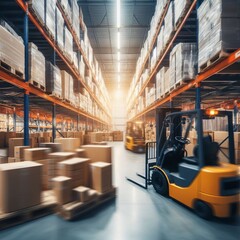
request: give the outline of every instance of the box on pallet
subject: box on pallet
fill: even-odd
[[[15,146],[14,149],[14,156],[17,160],[18,161],[23,161],[24,159],[24,151],[25,149],[29,149],[31,147],[29,146]]]
[[[51,150],[51,152],[62,152],[62,144],[60,143],[56,143],[49,142],[45,143],[42,143],[38,146],[41,147],[46,148],[50,148]]]
[[[57,6],[56,8],[56,41],[61,50],[64,50],[64,43],[63,39],[64,31],[64,19],[62,15],[62,14],[58,8]]]
[[[64,49],[66,56],[70,62],[73,62],[73,38],[71,33],[65,25],[64,32]]]
[[[24,78],[24,62],[25,64],[24,57],[24,47],[22,39],[19,37],[17,37],[12,34],[6,29],[2,26],[0,24],[0,59],[2,63],[2,66],[6,68],[12,72],[13,73],[21,77],[22,78]]]
[[[175,2],[171,1],[168,8],[167,14],[165,15],[164,22],[164,43],[165,45],[169,42],[171,37],[174,30],[174,3]]]
[[[45,26],[49,32],[49,33],[55,40],[55,15],[56,1],[58,0],[45,0],[46,4],[45,5]]]
[[[86,156],[86,157],[90,159],[90,162],[105,162],[110,163],[112,162],[112,158],[111,153],[112,155],[112,149],[110,146],[104,145],[84,145],[80,147],[85,150]]]
[[[110,191],[112,188],[112,167],[111,163],[101,162],[90,163],[91,181],[91,187],[97,191],[101,193],[104,193]]]
[[[29,61],[29,81],[37,87],[44,91],[46,90],[45,71],[45,58],[43,54],[39,51],[37,46],[33,43],[29,43],[28,47]]]
[[[57,203],[60,205],[62,205],[70,202],[73,200],[72,197],[72,189],[71,185],[72,179],[68,177],[63,176],[59,176],[52,179],[53,183],[53,188]]]
[[[29,6],[30,4],[30,8],[33,10],[34,14],[42,25],[44,25],[45,21],[45,1],[41,0],[42,1],[36,0],[31,0]]]
[[[55,141],[57,143],[61,143],[62,145],[62,147],[63,151],[72,152],[73,152],[80,147],[81,143],[81,142],[80,138],[56,138]]]
[[[24,160],[27,161],[34,161],[43,159],[47,159],[48,157],[49,152],[50,154],[50,149],[48,148],[27,148],[29,149],[24,149]]]
[[[73,196],[74,200],[81,202],[85,202],[89,201],[89,190],[91,190],[87,187],[83,186],[79,186],[79,187],[73,189]]]
[[[73,158],[58,163],[58,175],[63,176],[70,177],[72,180],[72,188],[74,188],[78,186],[89,186],[89,176],[88,171],[89,171],[88,167],[89,159],[87,158]]]
[[[33,162],[26,161],[24,162],[20,162],[9,164],[0,164],[0,208],[1,212],[5,213],[17,211],[26,208],[34,206],[40,204],[41,200],[41,165],[37,163]]]

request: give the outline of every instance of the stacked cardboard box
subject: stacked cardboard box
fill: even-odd
[[[0,167],[0,211],[4,213],[12,212],[40,204],[41,200],[41,164],[33,162],[26,161],[24,162],[20,162],[9,164],[1,164]]]
[[[240,36],[240,7],[239,9],[240,1],[238,0],[231,0],[227,1],[221,0],[205,0],[201,5],[198,10],[199,30],[198,40],[199,52],[199,56],[198,61],[199,71],[201,70],[201,66],[208,62],[208,60],[216,57],[217,59],[221,51],[225,51],[237,49],[239,48]]]
[[[46,85],[45,78],[45,58],[43,54],[39,51],[37,46],[33,43],[29,43],[28,47],[29,61],[29,80],[32,82],[36,82],[44,88],[44,89],[41,90],[45,90]]]
[[[90,163],[91,175],[91,187],[95,190],[100,193],[104,193],[110,191],[112,188],[112,167],[111,163],[101,162]]]
[[[69,152],[73,152],[80,147],[81,143],[81,139],[79,138],[56,138],[55,141],[57,143],[61,143],[62,145],[63,152],[64,151]]]
[[[45,5],[45,26],[49,32],[51,36],[55,39],[55,14],[56,4],[56,0],[45,0],[46,4]]]
[[[88,167],[89,159],[87,158],[72,158],[58,163],[58,175],[63,176],[65,176],[71,178],[71,182],[72,188],[74,188],[80,186],[89,186],[89,182]]]
[[[58,8],[57,6],[56,9],[56,40],[58,45],[63,52],[64,48],[64,43],[63,39],[64,31],[64,19],[62,15],[62,14]]]
[[[167,14],[165,15],[164,22],[164,44],[167,45],[167,44],[170,40],[171,37],[174,30],[174,3],[175,2],[171,1],[168,8]]]
[[[156,140],[156,125],[154,124],[146,124],[145,129],[145,142],[155,142]]]
[[[73,62],[73,38],[71,33],[65,25],[64,32],[64,48],[66,56],[69,60],[71,62]]]
[[[49,142],[45,143],[42,143],[41,142],[40,147],[45,148],[50,148],[52,153],[55,152],[62,152],[62,144],[60,143],[56,143]]]
[[[175,28],[176,28],[181,19],[184,15],[184,14],[191,2],[191,0],[176,0],[178,1],[174,1],[174,14],[175,14],[174,18],[175,24]]]
[[[110,146],[104,145],[84,145],[80,147],[85,150],[86,156],[86,157],[90,159],[90,162],[98,162],[98,161],[110,163],[112,162],[112,149]]]
[[[9,145],[8,156],[10,157],[14,157],[14,148],[17,146],[23,146],[24,144],[24,139],[22,138],[9,138]]]
[[[195,43],[178,43],[173,49],[170,54],[170,87],[172,87],[176,84],[182,81],[185,82],[194,79],[196,75],[196,74],[197,52]]]
[[[42,1],[36,0],[31,0],[31,5],[30,5],[35,14],[40,22],[40,23],[44,24],[45,18],[45,1],[41,0]]]
[[[51,153],[48,155],[48,159],[45,161],[47,164],[47,171],[46,175],[47,183],[47,189],[51,189],[53,185],[52,184],[52,178],[58,176],[58,163],[65,160],[70,159],[74,157],[75,157],[76,153],[72,152],[53,152],[55,153]]]
[[[80,31],[79,27],[80,29],[79,18],[79,8],[78,4],[76,0],[72,0],[71,13],[72,11],[72,21],[73,29],[76,35],[77,35],[78,41],[80,41]]]
[[[113,141],[123,141],[123,131],[113,131]]]
[[[23,78],[24,78],[24,62],[25,64],[24,57],[24,45],[22,39],[19,37],[17,37],[7,30],[7,29],[0,25],[0,60],[4,63],[12,67],[15,71],[15,73],[17,72],[21,73]]]
[[[27,161],[34,161],[39,160],[46,159],[48,158],[48,154],[52,151],[48,148],[27,148],[29,149],[24,149],[24,160]]]
[[[31,147],[29,146],[15,146],[14,149],[14,158],[15,158],[17,162],[22,161],[26,160],[24,158],[24,151],[25,149],[29,149]]]
[[[53,185],[54,195],[55,193],[57,203],[61,205],[68,203],[72,201],[72,187],[71,185],[72,179],[68,177],[63,176],[59,176],[52,179]]]
[[[61,98],[62,96],[62,85],[61,74],[60,69],[56,66],[55,66],[48,61],[46,61],[46,70],[45,75],[46,83],[46,92],[49,93],[53,94]]]

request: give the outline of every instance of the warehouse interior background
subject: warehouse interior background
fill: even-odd
[[[80,239],[167,239],[199,239],[237,240],[240,233],[239,169],[240,155],[240,0],[25,0],[0,0],[0,239]],[[179,112],[186,110],[193,111],[174,119],[163,121],[164,114],[171,112],[170,107]],[[207,163],[207,153],[212,150],[212,160]],[[167,158],[175,160],[169,164],[164,162]]]

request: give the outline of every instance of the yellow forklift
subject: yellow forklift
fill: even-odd
[[[184,111],[180,112],[179,109],[170,109],[158,108],[156,115],[157,136],[156,149],[156,163],[152,170],[151,183],[156,191],[163,196],[168,196],[195,210],[198,215],[203,218],[208,219],[214,216],[224,218],[239,214],[240,188],[240,167],[235,164],[232,112],[227,111],[209,110],[200,110]],[[211,135],[203,136],[203,122],[217,118],[217,117],[224,118],[227,124],[228,137],[219,144],[213,141]],[[194,125],[195,126],[197,137],[197,144],[194,146],[192,154],[186,152],[185,145],[190,143],[188,136]],[[220,162],[218,158],[218,154],[221,144],[228,140],[228,162]]]
[[[145,152],[145,132],[144,123],[142,122],[127,122],[126,130],[125,143],[125,147],[126,149],[134,152],[143,153]]]

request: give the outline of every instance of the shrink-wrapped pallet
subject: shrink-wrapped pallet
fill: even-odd
[[[46,61],[46,92],[50,93],[60,98],[61,98],[62,92],[62,87],[61,83],[62,83],[61,77],[61,73],[58,67],[56,66],[55,66],[48,61]]]
[[[72,14],[72,21],[73,29],[77,36],[78,40],[79,42],[80,40],[80,31],[79,27],[80,29],[79,16],[79,7],[76,0],[72,0],[72,10],[71,8]]]
[[[72,23],[72,19],[71,6],[69,4],[68,0],[59,0],[59,2],[65,14],[65,15],[70,23]]]
[[[34,13],[34,14],[42,25],[44,25],[45,21],[45,0],[31,0],[30,6]]]
[[[46,0],[45,9],[45,25],[49,32],[51,36],[55,39],[55,12],[56,4],[56,0]]]
[[[164,43],[164,25],[163,25],[160,30],[157,40],[157,59],[160,57],[163,51],[165,46]]]
[[[43,54],[38,50],[37,46],[33,43],[29,43],[28,47],[29,61],[29,81],[39,88],[43,90],[47,89],[46,88],[45,75],[45,58]]]
[[[66,56],[72,63],[73,61],[73,38],[71,33],[65,25],[64,32],[64,48]]]
[[[164,20],[164,43],[167,44],[170,40],[171,37],[174,30],[174,3],[172,0],[171,3],[169,5],[167,13]]]
[[[64,37],[63,39],[64,35],[64,19],[61,12],[60,11],[56,6],[56,40],[59,47],[63,50],[64,50]]]
[[[228,1],[218,0],[215,1],[211,0],[205,0],[201,5],[198,10],[199,30],[198,40],[199,50],[199,57],[198,59],[199,71],[204,70],[204,66],[208,66],[216,60],[226,55],[226,53],[231,52],[240,47],[240,0],[232,0]]]
[[[63,70],[61,72],[62,88],[62,96],[63,100],[65,100],[69,101],[70,99],[70,86],[69,88],[70,81],[70,77],[69,73]]]
[[[191,0],[178,0],[174,1],[174,11],[175,17],[174,15],[175,28],[178,25],[181,19],[184,15],[184,14],[191,2]]]
[[[196,74],[197,53],[196,48],[196,44],[194,43],[178,43],[173,49],[170,54],[170,87],[172,87],[176,84],[182,81],[184,82],[195,78]]]
[[[6,68],[10,71],[19,76],[23,78],[24,78],[24,45],[22,39],[15,34],[14,35],[9,31],[7,29],[0,25],[0,57],[1,65]]]

